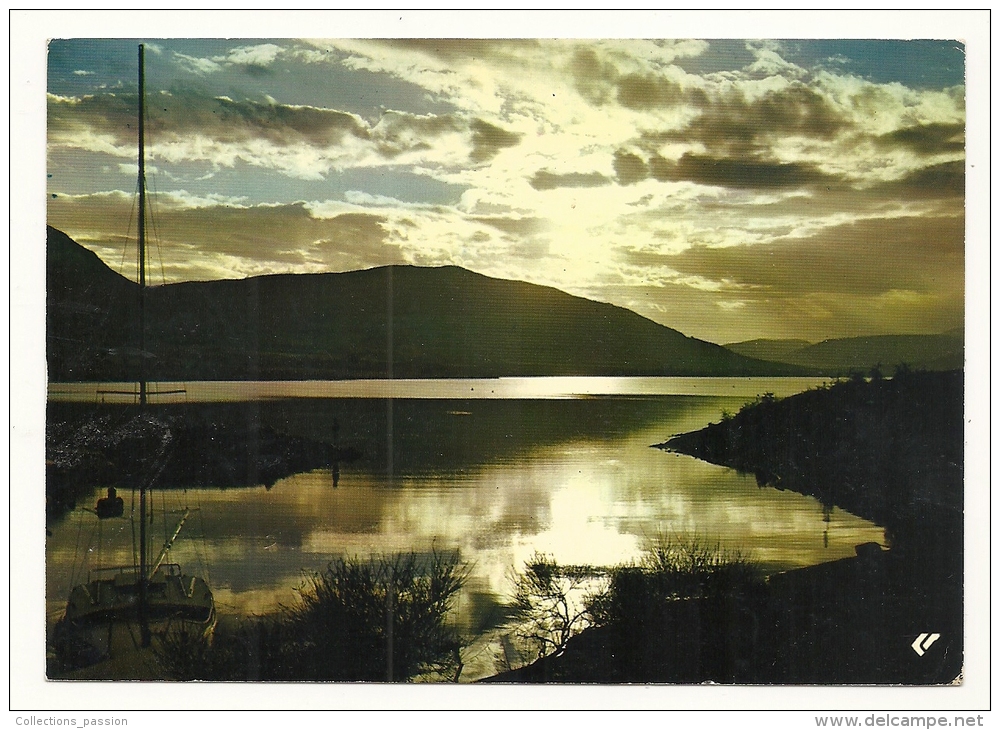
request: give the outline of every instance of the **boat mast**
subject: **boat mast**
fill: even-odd
[[[140,406],[146,406],[147,396],[144,368],[145,352],[145,289],[146,285],[145,274],[145,192],[144,127],[144,45],[140,43],[138,61],[138,84],[139,88],[138,101],[138,257],[139,279],[139,330],[140,340],[139,353],[140,361],[139,374],[140,378],[139,387]]]
[[[145,243],[144,113],[144,45],[140,44],[138,50],[138,226],[139,288],[139,318],[140,342],[139,346],[140,408],[145,408],[147,400],[146,385],[144,369],[145,351]],[[146,499],[146,489],[145,480],[140,480],[140,561],[138,581],[139,596],[138,605],[138,615],[140,627],[140,641],[142,646],[150,646],[151,638],[148,620],[148,601]]]

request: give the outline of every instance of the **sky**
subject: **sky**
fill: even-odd
[[[147,183],[152,192],[152,283],[231,278],[281,272],[339,272],[389,264],[456,265],[491,276],[529,281],[628,308],[693,337],[724,343],[759,338],[823,339],[874,334],[940,332],[963,326],[965,289],[965,55],[962,43],[945,41],[787,40],[363,39],[244,39],[51,40],[47,53],[47,221],[100,255],[113,268],[134,277],[124,242],[135,235],[137,44],[145,42]]]

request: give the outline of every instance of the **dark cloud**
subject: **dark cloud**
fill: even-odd
[[[550,246],[547,241],[534,239],[527,241],[519,241],[511,244],[508,250],[510,255],[519,258],[529,260],[539,260],[550,256]]]
[[[902,185],[911,190],[929,191],[938,194],[942,197],[963,197],[965,193],[965,165],[963,161],[955,161],[936,165],[916,171],[902,181]]]
[[[353,116],[340,112],[312,107],[263,104],[247,101],[238,102],[225,99],[215,99],[217,106],[213,109],[210,103],[202,108],[202,117],[191,121],[202,121],[201,129],[210,129],[209,135],[221,141],[243,142],[252,139],[264,139],[279,145],[288,145],[304,142],[317,147],[326,147],[339,143],[345,134],[365,139],[369,138],[369,130]],[[173,120],[158,120],[155,125],[156,130],[168,131],[179,135],[182,131],[172,124]]]
[[[868,193],[880,198],[891,199],[963,199],[965,194],[965,163],[961,160],[934,165],[914,171],[902,179],[873,187]]]
[[[226,144],[243,144],[262,139],[278,146],[309,145],[318,148],[329,148],[341,143],[346,135],[372,142],[381,156],[389,160],[412,150],[429,149],[435,137],[451,133],[469,133],[472,150],[469,156],[474,163],[488,161],[501,149],[517,145],[521,136],[478,119],[468,123],[453,115],[418,115],[396,112],[385,113],[373,130],[352,114],[328,109],[209,97],[194,89],[186,88],[150,97],[147,102],[147,143],[167,142],[201,136]],[[73,136],[88,130],[100,135],[111,135],[118,145],[131,146],[135,141],[137,100],[135,95],[106,94],[73,100],[52,97],[49,102],[49,131],[51,139],[71,144]]]
[[[827,182],[832,179],[812,165],[800,163],[783,163],[745,158],[728,158],[688,154],[683,155],[675,164],[659,158],[651,165],[655,178],[662,181],[685,180],[705,185],[733,188],[758,189],[789,188]]]
[[[936,292],[961,299],[964,288],[964,217],[940,217],[866,220],[826,229],[808,238],[782,238],[766,244],[712,248],[699,245],[673,256],[634,252],[629,255],[629,264],[665,266],[679,272],[733,285],[762,290],[769,295],[819,293],[848,296],[867,296],[884,294],[891,291]]]
[[[619,183],[623,185],[629,185],[646,179],[649,175],[649,168],[645,161],[637,155],[628,152],[618,151],[614,157],[613,164],[617,177]]]
[[[249,63],[247,64],[234,64],[236,68],[241,70],[248,75],[255,78],[259,78],[269,76],[274,74],[273,69],[260,63]]]
[[[224,254],[266,264],[305,265],[318,260],[333,267],[359,268],[386,262],[381,246],[388,237],[382,216],[362,214],[346,214],[327,219],[313,217],[301,203],[247,208],[215,207],[195,209],[161,217],[160,227],[167,232],[168,239],[164,244],[164,257],[172,240],[185,243],[210,259],[213,254]],[[191,253],[188,257],[196,264],[199,253]]]
[[[522,135],[504,130],[480,119],[474,119],[470,125],[473,149],[470,154],[470,160],[475,163],[484,162],[490,160],[502,149],[516,146],[520,141]]]
[[[546,221],[542,219],[533,217],[525,218],[495,217],[474,217],[472,220],[488,225],[510,235],[521,236],[525,236],[533,234],[543,230],[546,226]]]
[[[317,218],[301,203],[244,207],[220,205],[193,208],[161,205],[156,209],[157,254],[162,258],[163,272],[168,280],[218,278],[220,256],[242,258],[241,268],[222,278],[236,278],[265,270],[287,271],[322,263],[330,270],[348,270],[403,261],[400,249],[390,241],[384,216],[363,213],[348,213],[330,218]],[[49,203],[48,222],[76,239],[86,241],[116,270],[121,267],[123,243],[120,239],[127,229],[130,201],[127,196],[98,195],[85,198],[55,200]]]
[[[388,234],[384,227],[385,219],[377,215],[361,214],[345,214],[321,222],[321,226],[326,237],[317,242],[311,249],[311,256],[323,262],[331,271],[346,271],[385,265],[407,263],[399,244],[388,241]]]
[[[624,270],[694,276],[716,283],[719,288],[691,287],[683,279],[658,285],[637,286],[626,280],[605,288],[599,296],[608,301],[629,301],[630,308],[687,334],[719,343],[757,337],[796,337],[817,341],[827,338],[886,333],[936,333],[961,325],[964,320],[964,218],[948,217],[863,220],[827,229],[805,239],[786,236],[771,243],[720,248],[697,246],[675,255],[633,249],[623,257]]]
[[[177,89],[147,98],[147,132],[151,143],[201,135],[225,143],[245,142],[261,138],[278,145],[307,144],[321,148],[336,144],[347,134],[364,139],[370,136],[369,129],[350,114],[315,107],[272,104],[207,97],[192,89]],[[137,98],[135,94],[104,94],[73,100],[50,97],[48,108],[50,137],[71,137],[74,133],[89,129],[97,134],[112,135],[117,145],[133,144],[136,134]]]
[[[649,158],[649,167],[650,175],[657,180],[662,181],[668,181],[672,180],[677,171],[678,163],[654,154]]]
[[[387,236],[384,226],[387,220],[384,216],[362,213],[347,213],[327,219],[320,219],[320,226],[334,228],[341,238],[367,243],[383,243]]]
[[[651,177],[662,182],[688,181],[703,185],[739,189],[772,189],[793,188],[820,184],[841,185],[842,181],[825,174],[815,166],[803,163],[783,163],[756,158],[752,156],[736,157],[701,155],[686,153],[677,161],[668,160],[654,153],[646,160],[636,154],[619,150],[615,155],[613,162],[618,182],[623,185],[629,185]]]
[[[444,61],[459,63],[466,60],[487,59],[502,60],[523,51],[537,49],[542,45],[539,41],[528,39],[491,39],[457,38],[415,39],[395,39],[377,42],[397,48],[414,50]]]
[[[737,90],[714,96],[704,95],[698,104],[702,113],[683,129],[667,133],[666,137],[687,143],[699,142],[715,154],[727,154],[732,155],[754,153],[767,146],[770,140],[791,136],[796,136],[829,140],[850,125],[821,94],[802,84],[793,84],[787,87],[769,92],[757,99],[749,99]]]
[[[750,290],[716,292],[697,289],[681,284],[638,286],[623,284],[593,289],[592,296],[601,300],[629,302],[630,308],[653,320],[692,336],[718,343],[733,342],[761,337],[774,338],[799,338],[815,342],[828,338],[891,333],[940,333],[963,323],[963,300],[959,297],[896,298],[877,295],[843,295],[827,293],[796,292],[787,294]],[[737,305],[720,307],[720,302]]]
[[[927,155],[964,152],[965,146],[965,128],[963,124],[933,123],[902,128],[880,136],[876,139],[881,146],[892,147],[904,146],[919,154]]]
[[[661,76],[628,74],[617,81],[617,98],[620,104],[630,109],[643,110],[675,106],[686,101],[688,97],[680,85],[673,81]]]
[[[87,96],[77,99],[49,96],[47,103],[47,128],[50,141],[54,138],[90,129],[100,134],[112,136],[117,144],[134,143],[137,133],[135,121],[137,113],[137,95],[105,94],[97,96]]]
[[[611,97],[613,92],[613,84],[619,74],[613,65],[601,60],[593,48],[585,47],[579,47],[574,52],[568,65],[577,92],[587,101],[596,106],[604,105]]]
[[[463,131],[465,126],[463,121],[452,115],[414,115],[396,112],[385,113],[373,131],[379,153],[384,157],[391,159],[405,152],[430,148],[429,141],[441,135]]]
[[[598,172],[584,173],[573,173],[557,174],[544,169],[536,172],[529,182],[535,190],[550,190],[558,188],[588,188],[604,186],[611,182],[605,176]]]

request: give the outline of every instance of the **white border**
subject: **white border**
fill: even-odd
[[[778,713],[774,710],[929,710],[956,711],[989,709],[990,672],[989,407],[989,132],[990,46],[989,11],[411,11],[62,11],[10,11],[10,432],[11,511],[10,516],[10,599],[10,706],[21,717],[57,709],[100,711],[74,714],[108,716],[114,711],[153,709],[236,710],[320,710],[353,708],[616,709],[767,710],[767,727],[816,727],[810,714]],[[930,688],[562,687],[298,685],[112,684],[55,683],[44,680],[43,619],[44,534],[41,522],[45,385],[44,336],[45,113],[45,41],[51,37],[466,37],[935,38],[964,40],[968,53],[967,259],[967,489],[966,676],[962,687]],[[254,714],[231,717],[234,722],[252,726],[308,719]],[[175,720],[138,716],[129,728]],[[722,721],[755,724],[758,717],[726,717]],[[699,715],[690,724],[707,721]]]

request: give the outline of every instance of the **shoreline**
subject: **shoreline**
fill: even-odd
[[[963,373],[912,373],[904,370],[892,380],[858,378],[780,400],[769,395],[702,429],[674,437],[655,446],[756,475],[758,484],[801,492],[885,526],[891,549],[871,543],[856,546],[856,556],[768,576],[758,587],[713,598],[677,599],[649,609],[644,620],[587,628],[569,641],[564,652],[483,681],[501,683],[704,683],[743,684],[942,685],[960,681],[964,661],[963,426]],[[937,636],[925,650],[918,637]]]

